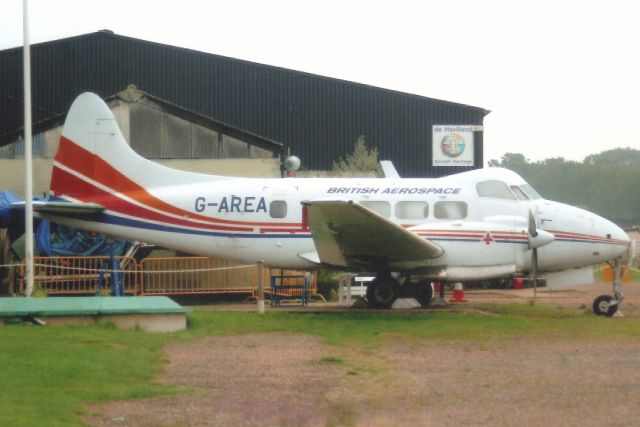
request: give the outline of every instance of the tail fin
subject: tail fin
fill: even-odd
[[[148,160],[136,154],[127,143],[120,130],[111,111],[101,98],[92,93],[83,93],[73,103],[67,116],[55,159],[50,188],[52,195],[86,201],[96,201],[94,196],[105,191],[124,193],[136,192],[168,185],[185,184],[211,181],[222,177],[192,173],[171,169]]]

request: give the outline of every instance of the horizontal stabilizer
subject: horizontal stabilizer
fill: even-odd
[[[86,203],[42,201],[33,201],[32,205],[35,212],[50,214],[61,213],[86,214],[93,214],[103,212],[106,208],[98,204]],[[12,207],[20,209],[24,209],[25,205],[25,202],[11,204]]]

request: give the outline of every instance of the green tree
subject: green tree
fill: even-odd
[[[605,217],[624,227],[640,224],[640,154],[640,150],[628,148],[619,148],[587,156],[583,162],[570,161],[561,157],[532,162],[519,153],[507,153],[498,160],[492,159],[488,166],[509,168],[519,174],[541,193],[545,198],[581,207]]]
[[[640,150],[638,150],[627,147],[625,148],[618,148],[601,152],[602,153],[590,155],[585,158],[583,163],[591,165],[611,165],[615,166],[632,165],[640,165]]]
[[[332,169],[335,171],[345,172],[366,171],[376,170],[378,166],[378,152],[377,148],[367,149],[365,139],[363,135],[360,135],[357,139],[354,145],[354,150],[352,154],[348,154],[334,162]]]
[[[514,170],[522,170],[526,168],[529,163],[529,159],[526,159],[524,155],[520,153],[506,153],[501,157],[500,161],[493,159],[488,162],[490,167],[499,167],[508,168]]]

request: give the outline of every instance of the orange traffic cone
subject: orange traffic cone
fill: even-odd
[[[454,291],[453,296],[450,300],[450,303],[460,303],[467,302],[467,301],[464,297],[463,287],[462,283],[458,282],[454,284]]]

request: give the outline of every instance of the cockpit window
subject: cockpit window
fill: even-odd
[[[510,187],[512,191],[516,196],[519,200],[529,200],[529,198],[526,194],[520,187],[514,185],[510,186]]]
[[[525,184],[519,187],[526,193],[529,198],[534,199],[541,199],[542,197],[532,186],[528,184]]]
[[[481,182],[476,185],[477,192],[480,197],[487,197],[504,199],[511,200],[515,200],[515,197],[508,187],[504,182],[495,180]]]

